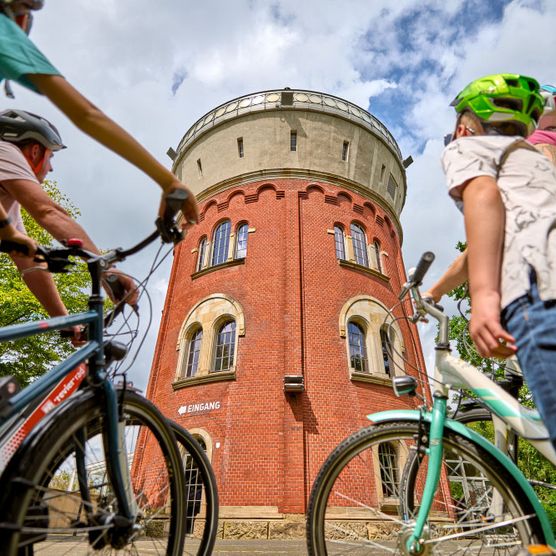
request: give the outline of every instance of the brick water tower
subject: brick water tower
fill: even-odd
[[[387,309],[395,305],[405,276],[401,250],[402,230],[398,219],[406,197],[406,173],[399,147],[388,129],[370,113],[340,98],[313,91],[283,89],[245,95],[215,108],[192,125],[173,154],[175,174],[197,195],[202,220],[176,249],[148,390],[149,398],[202,441],[212,462],[218,482],[224,535],[277,536],[292,526],[303,536],[302,519],[314,477],[329,452],[344,437],[367,424],[366,414],[411,403],[407,398],[396,399],[391,388],[392,377],[422,364],[422,356],[413,343],[406,323],[384,327]],[[376,490],[386,501],[400,464],[389,454],[376,470]]]

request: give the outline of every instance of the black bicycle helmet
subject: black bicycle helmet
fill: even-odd
[[[45,147],[53,151],[57,151],[66,148],[56,127],[43,117],[21,110],[9,109],[0,112],[0,138],[5,141],[18,144],[30,140],[36,141]]]

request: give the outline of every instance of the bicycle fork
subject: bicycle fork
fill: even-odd
[[[430,425],[428,442],[428,446],[423,449],[428,458],[428,465],[424,490],[416,520],[412,533],[407,539],[405,547],[408,554],[413,554],[417,555],[421,553],[423,549],[425,540],[424,535],[425,528],[438,486],[442,469],[444,424],[446,416],[447,397],[441,393],[435,392]]]

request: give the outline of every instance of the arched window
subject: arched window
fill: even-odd
[[[394,373],[393,352],[392,343],[388,334],[387,328],[383,327],[380,330],[380,336],[383,360],[385,373],[391,377],[395,374]]]
[[[183,458],[184,475],[186,490],[186,516],[185,520],[186,526],[186,534],[192,534],[194,529],[195,520],[201,511],[204,500],[204,487],[203,480],[199,468],[190,453],[186,452]],[[195,440],[199,443],[204,451],[207,452],[206,444],[203,438],[199,435],[194,435]]]
[[[199,358],[203,333],[201,328],[198,328],[192,335],[188,345],[188,350],[186,372],[186,377],[191,377],[195,376],[198,368]]]
[[[375,254],[376,266],[376,270],[381,273],[384,271],[382,271],[381,252],[381,248],[380,244],[378,240],[374,240],[373,245]]]
[[[228,256],[229,243],[231,226],[230,221],[226,220],[217,227],[214,234],[212,259],[211,264],[212,266],[224,263],[227,260]]]
[[[336,254],[336,258],[340,260],[345,260],[345,252],[344,231],[340,226],[336,225],[334,228],[335,248]]]
[[[398,466],[396,450],[390,443],[386,442],[379,445],[378,449],[380,472],[383,493],[384,497],[398,497]]]
[[[206,250],[207,245],[207,241],[206,237],[203,237],[200,242],[199,245],[198,250],[197,271],[199,271],[203,268]]]
[[[366,244],[366,239],[364,230],[359,225],[355,224],[351,224],[351,232],[355,262],[360,265],[368,267],[368,258]]]
[[[354,322],[350,321],[348,324],[348,335],[350,358],[350,364],[353,369],[357,371],[364,372],[368,372],[368,364],[365,343],[365,333],[362,327]]]
[[[219,328],[216,335],[213,371],[225,371],[231,369],[233,365],[235,348],[236,324],[234,320],[224,322]]]
[[[237,230],[236,238],[235,253],[235,259],[241,259],[246,257],[247,252],[248,230],[248,225],[245,223],[239,226]]]

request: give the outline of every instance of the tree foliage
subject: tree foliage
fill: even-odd
[[[505,365],[503,361],[482,358],[475,349],[468,330],[468,320],[470,316],[470,301],[467,284],[453,290],[449,295],[454,300],[462,303],[463,316],[455,316],[450,318],[450,339],[455,342],[460,357],[491,376],[500,377],[504,375]],[[518,465],[527,478],[552,484],[556,484],[556,469],[530,444],[520,438],[518,453]],[[541,487],[536,487],[537,493],[543,503],[552,522],[553,527],[556,527],[556,491]],[[532,395],[526,384],[520,388],[518,399],[525,406],[531,408],[535,407]],[[492,441],[494,436],[493,428],[491,423],[478,423],[471,426],[478,432]],[[466,244],[458,241],[457,248],[461,253],[466,248]],[[472,395],[468,392],[461,392],[464,399]]]
[[[15,376],[21,385],[25,386],[43,374],[57,362],[69,355],[73,349],[69,340],[61,339],[57,331],[18,340],[0,343],[0,376],[11,375]],[[0,254],[0,327],[35,320],[43,319],[47,316],[43,308],[26,286],[13,262],[6,254]],[[87,297],[86,288],[89,276],[84,266],[78,264],[75,270],[67,274],[55,274],[54,279],[63,300],[70,313],[85,310],[87,306]],[[34,221],[26,211],[22,210],[22,216],[28,235],[34,238],[39,244],[49,246],[54,242],[53,238]],[[55,182],[47,181],[42,185],[48,194],[74,218],[78,217],[80,212],[60,190]]]

